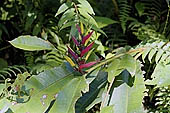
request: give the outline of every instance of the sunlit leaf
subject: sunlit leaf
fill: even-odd
[[[139,63],[136,71],[134,85],[131,87],[130,87],[126,84],[125,83],[120,86],[116,88],[115,87],[109,104],[110,105],[114,105],[114,112],[117,113],[144,113],[142,101],[143,101],[145,86],[144,82],[143,75],[142,71],[140,69],[140,65]]]
[[[52,113],[75,113],[75,104],[77,100],[81,95],[81,91],[86,88],[86,85],[84,77],[82,76],[83,77],[78,77],[73,79],[59,92],[55,102],[53,106],[50,111]]]
[[[11,41],[8,41],[15,47],[21,49],[30,51],[43,50],[50,50],[54,49],[54,46],[49,42],[35,36],[26,35],[24,36],[20,36],[17,38]]]

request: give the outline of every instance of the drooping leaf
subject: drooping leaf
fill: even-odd
[[[74,80],[73,71],[73,70],[70,66],[68,69],[68,65],[63,65],[50,70],[48,70],[37,75],[32,76],[30,79],[26,81],[24,85],[25,89],[30,91],[31,98],[25,103],[17,103],[11,107],[12,111],[13,111],[16,113],[23,113],[27,112],[34,113],[36,110],[36,113],[43,113],[46,111],[50,104],[52,100],[56,99],[55,98],[58,94],[70,81]]]
[[[83,96],[79,98],[77,102],[76,103],[76,113],[83,113],[85,112],[87,107],[95,100],[99,93],[101,89],[102,88],[104,87],[106,82],[107,82],[107,73],[102,71],[100,71],[95,79],[90,83],[89,87],[89,91],[87,93],[83,94]],[[92,105],[90,106],[92,106],[96,105],[94,104]]]
[[[30,51],[43,50],[50,50],[54,49],[54,46],[49,42],[35,36],[26,35],[24,36],[20,36],[17,38],[11,41],[8,41],[15,47],[21,49]]]
[[[108,81],[111,82],[113,78],[121,73],[124,69],[119,69],[120,60],[118,59],[113,60],[110,64],[109,64],[107,69],[106,70],[108,73]]]
[[[64,89],[59,92],[57,97],[56,100],[56,101],[50,111],[52,113],[75,113],[75,104],[77,100],[81,95],[81,91],[86,88],[86,85],[85,80],[83,76],[79,77],[78,77],[71,80],[64,88]]]
[[[126,84],[125,83],[118,87],[114,89],[109,105],[114,105],[114,112],[117,113],[144,113],[143,107],[142,103],[144,94],[145,86],[143,76],[143,72],[141,71],[141,67],[139,63],[138,64],[136,69],[134,85],[131,87],[130,87]]]

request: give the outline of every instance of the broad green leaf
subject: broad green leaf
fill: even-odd
[[[81,97],[80,97],[76,103],[76,113],[83,113],[85,112],[87,107],[95,100],[99,93],[101,89],[102,88],[104,87],[106,82],[107,82],[107,73],[102,71],[100,71],[97,76],[92,82],[91,84],[90,82],[89,91],[86,93]],[[93,105],[95,104],[91,105],[91,106],[95,106]]]
[[[121,59],[119,65],[119,69],[127,69],[129,73],[133,76],[135,74],[136,66],[137,66],[136,61],[132,56],[127,54],[128,55],[124,55]]]
[[[26,35],[24,36],[20,36],[17,38],[11,41],[8,41],[15,47],[21,49],[30,51],[41,50],[49,50],[54,49],[54,46],[49,42],[35,36]]]
[[[154,71],[151,77],[153,78],[150,82],[149,80],[145,82],[148,84],[156,85],[161,87],[163,86],[167,86],[170,85],[170,75],[169,77],[170,69],[170,65],[165,65],[162,63],[158,63],[156,66]]]
[[[96,16],[94,17],[97,23],[99,28],[102,28],[107,26],[111,24],[119,23],[119,22],[106,17],[102,17]]]
[[[29,101],[25,103],[17,103],[17,104],[12,106],[11,109],[16,113],[27,113],[25,112],[33,113],[37,112],[35,113],[43,113],[46,111],[50,104],[52,100],[56,99],[55,98],[63,88],[65,88],[70,81],[78,81],[78,78],[74,79],[73,70],[74,69],[69,70],[64,67],[68,66],[66,65],[58,67],[57,67],[53,69],[49,70],[43,72],[38,75],[33,75],[29,80],[25,82],[24,86],[26,90],[29,90],[30,88],[30,94],[32,95]],[[70,90],[72,89],[71,87]]]
[[[67,10],[71,5],[70,3],[65,3],[61,5],[58,10],[55,16],[57,16]]]
[[[124,69],[119,69],[120,60],[118,59],[113,60],[110,64],[109,64],[107,69],[106,70],[108,73],[108,81],[111,82],[114,77],[119,75]]]
[[[142,103],[144,94],[145,86],[140,64],[138,63],[136,70],[135,77],[134,85],[131,87],[130,87],[126,84],[125,83],[118,87],[114,89],[109,105],[114,105],[114,112],[117,113],[144,113],[143,108],[143,107]]]
[[[107,106],[102,108],[100,113],[114,113],[114,106],[112,104],[111,106]]]
[[[86,88],[86,84],[85,79],[83,76],[78,77],[73,79],[59,92],[55,102],[50,111],[50,113],[75,113],[75,104],[77,100],[81,95],[81,91]]]
[[[79,0],[77,1],[81,4],[77,5],[82,8],[88,12],[90,14],[96,15],[95,14],[92,7],[91,6],[88,2],[87,0]]]

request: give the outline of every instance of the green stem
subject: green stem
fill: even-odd
[[[86,71],[86,72],[90,73],[91,72],[97,68],[106,64],[117,58],[118,58],[126,54],[128,54],[133,53],[139,51],[137,52],[141,52],[146,48],[138,48],[140,49],[131,50],[127,52],[114,56],[102,61],[96,65]]]
[[[11,45],[8,45],[8,46],[1,48],[0,47],[0,51],[7,49],[11,47]]]
[[[112,0],[113,4],[115,8],[115,14],[118,15],[118,10],[119,12],[118,6],[116,0]]]
[[[170,5],[168,3],[168,9],[169,7],[168,12],[165,25],[164,28],[163,33],[164,35],[168,24],[169,18],[170,9]]]
[[[112,86],[115,79],[115,78],[114,76],[110,84],[105,96],[103,101],[102,101],[100,109],[103,108],[106,102],[108,95],[109,97],[109,93],[110,91]]]

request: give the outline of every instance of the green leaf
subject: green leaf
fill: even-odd
[[[79,0],[77,1],[81,4],[77,5],[82,8],[88,12],[90,14],[96,15],[95,14],[92,7],[91,6],[88,2],[87,0]]]
[[[142,103],[144,94],[145,86],[144,84],[143,73],[142,73],[140,64],[138,63],[136,70],[134,85],[131,87],[130,87],[126,84],[125,83],[118,87],[114,89],[109,105],[114,105],[114,112],[117,113],[144,113],[143,109],[143,105]]]
[[[89,23],[98,27],[98,26],[95,20],[90,14],[86,12],[86,10],[82,8],[78,8],[79,11],[81,15],[85,17],[88,23]]]
[[[113,60],[110,64],[109,63],[107,70],[106,68],[106,72],[108,72],[108,81],[111,82],[114,77],[119,75],[124,69],[119,69],[120,60],[118,59]]]
[[[101,89],[102,88],[104,87],[106,82],[107,82],[107,73],[102,71],[100,71],[97,76],[92,82],[91,84],[90,82],[89,91],[87,93],[83,94],[83,96],[79,98],[76,104],[76,113],[83,113],[85,112],[87,107],[96,99]],[[95,106],[93,105],[95,104],[91,105],[91,106]]]
[[[25,86],[24,84],[25,89],[30,91],[31,98],[25,103],[17,103],[17,104],[12,106],[11,109],[16,113],[23,113],[27,112],[34,113],[36,110],[36,113],[43,113],[46,111],[50,104],[52,100],[54,100],[57,95],[59,95],[59,92],[69,85],[67,85],[67,84],[73,81],[79,81],[78,78],[74,79],[73,69],[71,69],[65,68],[69,66],[67,65],[63,65],[50,70],[45,71],[37,75],[32,76],[29,80],[25,82]],[[72,88],[69,89],[72,90]],[[82,85],[83,87],[83,84]]]
[[[137,66],[136,61],[132,56],[127,54],[128,55],[125,55],[121,58],[119,66],[119,69],[127,69],[129,73],[133,76],[135,74],[136,66]]]
[[[150,84],[160,86],[158,87],[166,86],[170,85],[170,81],[169,83],[170,79],[169,75],[170,71],[170,65],[166,65],[162,63],[158,63],[156,66],[154,71],[151,77],[154,78],[150,81],[151,80],[146,81],[147,84]]]
[[[142,59],[145,64],[145,59],[149,52],[150,52],[151,48],[148,47],[147,50],[146,48],[142,54]]]
[[[154,55],[156,54],[157,50],[156,48],[155,48],[151,50],[148,56],[148,58],[151,64],[152,61],[151,61]]]
[[[17,38],[11,41],[8,41],[15,47],[21,49],[30,51],[41,50],[49,50],[54,49],[54,46],[49,42],[35,36],[26,35],[24,36],[20,36]]]
[[[71,5],[71,3],[65,3],[61,5],[58,10],[55,16],[57,16],[67,10]]]
[[[102,17],[96,16],[93,18],[95,19],[97,23],[99,28],[102,28],[107,26],[111,24],[119,23],[119,22],[106,17]]]
[[[157,64],[163,54],[164,52],[164,50],[163,49],[159,49],[156,55],[155,61],[156,61]]]
[[[82,75],[82,77],[78,77],[71,80],[64,88],[64,89],[59,92],[57,97],[56,100],[56,101],[50,111],[52,113],[75,113],[75,104],[77,100],[81,95],[81,91],[86,88],[86,84],[85,79]]]
[[[114,106],[112,104],[111,106],[107,106],[102,108],[100,113],[114,113]]]

